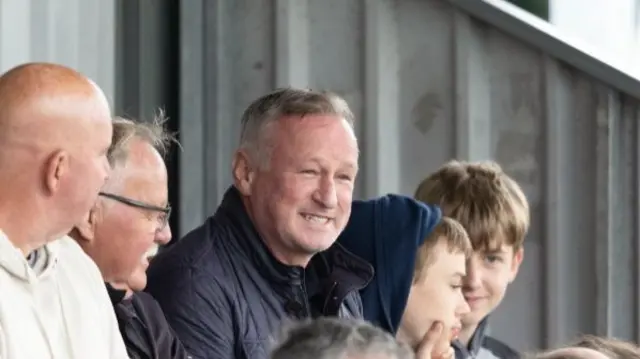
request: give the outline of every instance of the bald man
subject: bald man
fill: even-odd
[[[596,350],[588,348],[572,347],[566,347],[564,348],[556,349],[540,355],[536,356],[535,359],[613,359],[602,353]]]
[[[111,141],[112,129],[110,109],[104,94],[93,82],[74,70],[54,64],[34,63],[15,67],[0,77],[0,359],[90,358],[95,359],[127,358],[122,338],[97,266],[87,257],[75,241],[64,235],[87,215],[108,175],[109,169],[106,153]]]

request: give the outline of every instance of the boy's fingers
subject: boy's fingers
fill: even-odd
[[[432,352],[440,340],[442,334],[443,328],[443,324],[439,322],[434,322],[430,328],[424,336],[418,348],[417,355],[417,359],[431,359]]]
[[[443,353],[437,356],[434,356],[431,358],[436,359],[454,359],[455,357],[455,352],[453,348],[449,346]]]

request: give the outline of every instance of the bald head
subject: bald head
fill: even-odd
[[[111,140],[111,114],[105,95],[95,83],[75,70],[60,65],[45,63],[30,63],[13,68],[0,76],[0,145],[3,150],[0,154],[0,227],[10,237],[14,236],[16,246],[21,247],[27,236],[24,228],[8,228],[22,226],[14,220],[7,218],[7,208],[21,206],[30,223],[43,220],[43,227],[37,235],[46,238],[66,233],[90,208],[95,200],[99,189],[105,181],[109,169],[105,154]]]
[[[5,150],[12,150],[11,145],[19,145],[30,147],[51,145],[56,146],[58,142],[68,139],[70,130],[79,129],[83,122],[92,121],[102,113],[110,116],[108,103],[102,91],[90,80],[75,70],[59,65],[43,63],[30,63],[13,68],[0,77],[0,144]],[[89,113],[96,111],[97,116],[80,117],[76,116],[79,109]]]
[[[596,350],[588,348],[572,347],[566,347],[551,351],[537,357],[537,359],[611,359],[606,355]]]

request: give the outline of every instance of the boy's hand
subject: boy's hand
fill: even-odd
[[[455,353],[453,349],[450,345],[449,336],[444,331],[444,325],[439,322],[434,322],[423,338],[416,354],[416,359],[452,359],[455,357]]]

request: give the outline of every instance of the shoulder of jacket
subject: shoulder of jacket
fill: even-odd
[[[519,358],[520,356],[519,352],[502,341],[498,339],[491,336],[484,336],[483,343],[482,347],[490,351],[497,357],[503,359],[512,359]]]

